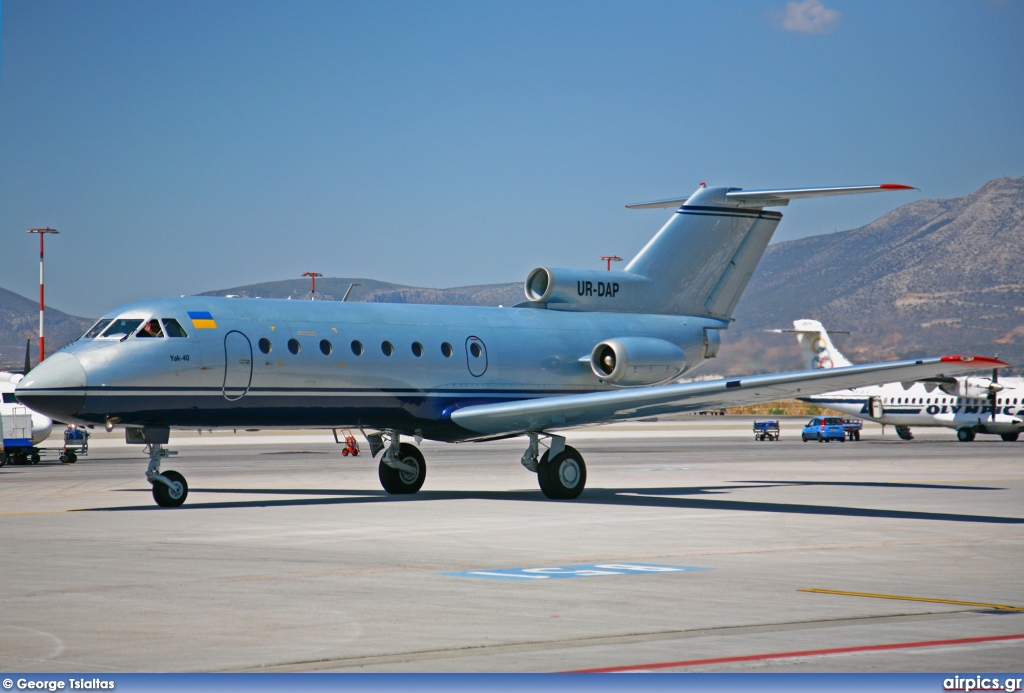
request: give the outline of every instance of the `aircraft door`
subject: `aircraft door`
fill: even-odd
[[[232,330],[225,335],[224,343],[225,363],[224,379],[222,389],[223,396],[229,401],[236,401],[245,395],[250,387],[252,375],[252,350],[251,343],[245,335],[238,331]]]
[[[869,407],[870,415],[874,418],[882,418],[884,411],[880,397],[869,397]]]
[[[485,344],[479,337],[472,336],[466,339],[466,351],[468,368],[471,374],[475,377],[480,377],[486,372],[488,365],[488,358]]]

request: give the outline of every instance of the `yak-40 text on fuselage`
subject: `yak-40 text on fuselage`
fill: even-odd
[[[635,207],[676,207],[672,217],[621,272],[537,268],[526,277],[526,302],[506,308],[184,297],[135,303],[111,311],[82,338],[39,364],[18,384],[17,397],[32,408],[67,422],[126,426],[128,441],[148,444],[150,463],[146,474],[159,506],[176,506],[184,502],[188,487],[181,473],[160,470],[171,428],[357,427],[367,432],[373,454],[383,451],[378,477],[389,494],[416,493],[424,482],[426,467],[419,449],[402,438],[473,441],[522,436],[528,441],[520,462],[537,475],[542,492],[550,499],[577,498],[587,481],[583,457],[556,431],[575,426],[746,404],[886,382],[954,375],[1000,363],[989,359],[956,356],[680,384],[672,382],[717,353],[719,338],[782,216],[769,209],[799,198],[908,189],[897,185],[751,191],[701,186],[691,197],[643,204]]]

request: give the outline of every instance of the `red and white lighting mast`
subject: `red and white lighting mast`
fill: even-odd
[[[607,261],[607,271],[611,271],[611,263],[614,261],[619,262],[624,259],[620,257],[615,255],[608,256],[600,256],[599,259]]]
[[[44,334],[44,239],[46,234],[57,234],[60,232],[51,228],[31,228],[26,233],[32,233],[39,234],[40,248],[40,269],[39,274],[40,286],[40,290],[39,294],[40,298],[39,336],[39,362],[41,363],[45,358]]]
[[[307,276],[311,278],[311,300],[315,300],[315,281],[316,277],[320,277],[324,274],[315,272],[304,272],[302,276]]]

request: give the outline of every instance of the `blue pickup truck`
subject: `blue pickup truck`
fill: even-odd
[[[813,417],[804,427],[801,434],[802,441],[816,440],[819,442],[827,442],[833,440],[844,442],[846,438],[846,434],[843,423],[842,417]]]

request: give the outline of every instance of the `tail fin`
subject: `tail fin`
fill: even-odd
[[[912,189],[907,186],[891,185],[832,188],[745,191],[738,188],[708,188],[703,185],[690,197],[627,206],[633,208],[678,207],[676,213],[627,266],[624,271],[647,280],[638,286],[637,307],[639,312],[704,316],[722,318],[730,317],[765,250],[782,216],[778,211],[764,211],[763,207],[784,206],[792,199],[833,195]]]
[[[794,329],[785,331],[796,333],[804,361],[808,369],[825,369],[852,365],[833,344],[828,333],[819,321],[805,319],[794,320]]]

